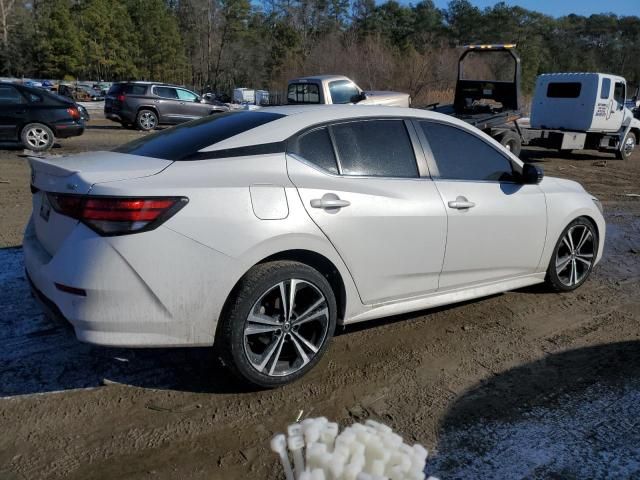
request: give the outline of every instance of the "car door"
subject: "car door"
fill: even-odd
[[[426,145],[426,155],[434,182],[443,200],[448,217],[446,249],[439,286],[443,290],[497,281],[509,278],[532,274],[538,270],[546,236],[547,215],[545,197],[538,185],[524,185],[518,182],[512,164],[507,155],[471,129],[433,121],[418,121],[416,127],[421,139]]]
[[[436,290],[444,254],[446,231],[446,214],[443,203],[433,182],[427,177],[420,175],[416,157],[422,155],[417,143],[410,140],[416,135],[411,123],[398,119],[368,119],[333,124],[306,131],[290,144],[287,160],[288,173],[298,192],[308,214],[332,243],[352,274],[362,300],[366,305],[425,294]]]
[[[617,81],[614,83],[613,94],[613,100],[611,103],[611,108],[609,113],[609,117],[607,122],[608,126],[607,130],[617,131],[621,128],[624,117],[624,111],[626,100],[626,84],[621,81]]]
[[[211,109],[209,105],[200,102],[200,98],[196,94],[185,89],[176,88],[176,89],[180,104],[180,110],[182,114],[182,120],[186,121],[202,117],[208,115]]]
[[[176,88],[164,86],[153,86],[153,94],[160,98],[154,101],[157,107],[159,114],[161,123],[179,123],[184,121],[183,116],[182,107],[179,100]]]
[[[17,88],[11,85],[0,85],[0,140],[7,140],[14,141],[18,139],[18,127],[23,124],[27,113],[26,100]]]

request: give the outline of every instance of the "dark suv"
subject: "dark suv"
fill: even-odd
[[[104,109],[105,117],[126,126],[134,126],[142,130],[152,130],[161,124],[177,124],[212,114],[229,111],[229,107],[207,101],[195,93],[182,87],[167,84],[147,82],[120,82],[112,85],[106,96]]]

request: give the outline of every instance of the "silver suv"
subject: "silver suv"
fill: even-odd
[[[193,92],[182,87],[167,84],[147,82],[120,82],[112,85],[106,96],[104,109],[105,117],[121,124],[126,127],[134,126],[139,129],[147,131],[155,129],[159,124],[176,124],[213,114],[228,111],[228,107],[205,99]]]

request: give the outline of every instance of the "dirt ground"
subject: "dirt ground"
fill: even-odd
[[[298,416],[327,416],[343,425],[371,417],[385,422],[410,442],[420,442],[432,451],[426,472],[444,478],[640,478],[640,198],[626,195],[640,193],[640,151],[626,162],[583,151],[558,158],[557,152],[526,150],[522,157],[543,167],[546,174],[578,180],[604,204],[608,226],[604,258],[586,285],[569,294],[548,293],[542,288],[529,288],[463,304],[354,326],[338,333],[322,362],[301,381],[276,391],[242,392],[216,367],[209,349],[138,351],[96,348],[76,342],[70,327],[45,319],[29,296],[19,247],[21,232],[30,210],[29,171],[21,149],[0,150],[0,293],[0,421],[0,479],[70,478],[281,479],[281,471],[268,447],[270,438]],[[105,149],[143,134],[114,128],[103,121],[95,121],[83,137],[61,141],[60,153]]]

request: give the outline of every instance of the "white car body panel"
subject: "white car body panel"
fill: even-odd
[[[172,161],[108,152],[30,161],[36,173],[34,187],[50,192],[85,193],[100,196],[183,196],[189,199],[187,206],[152,231],[104,238],[80,222],[50,210],[48,221],[39,215],[44,194],[38,191],[33,197],[33,213],[24,237],[25,267],[34,286],[74,327],[79,339],[96,344],[135,347],[198,345],[213,345],[220,313],[235,284],[257,263],[286,252],[303,251],[324,257],[334,266],[344,285],[345,302],[338,323],[350,323],[457,302],[541,282],[560,232],[575,218],[584,215],[593,219],[600,233],[599,261],[604,243],[604,220],[589,194],[576,183],[547,177],[538,185],[524,185],[513,195],[500,191],[498,183],[457,185],[427,177],[412,179],[350,178],[327,174],[284,152],[188,161]],[[431,112],[403,108],[331,106],[261,109],[288,115],[200,150],[210,152],[258,144],[282,142],[305,127],[333,120],[391,116],[433,119],[466,129],[472,128],[461,121]],[[311,199],[334,192],[352,204],[335,213],[309,207]],[[476,210],[453,212],[445,206],[450,197],[462,193],[478,204]],[[86,290],[84,298],[55,288],[55,282]],[[523,163],[507,152],[517,170]],[[500,144],[483,135],[487,142],[501,149]]]

